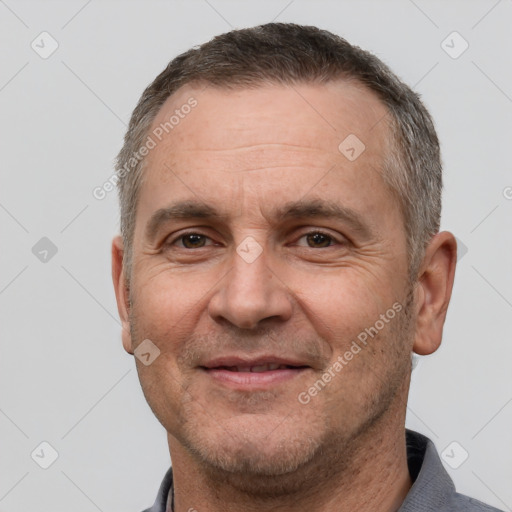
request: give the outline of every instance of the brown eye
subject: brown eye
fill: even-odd
[[[330,236],[320,232],[313,232],[305,235],[309,246],[316,248],[321,248],[330,246],[334,239]]]
[[[188,234],[181,237],[183,244],[186,248],[194,248],[203,247],[205,243],[205,237],[199,234],[195,234],[191,233],[193,234]]]
[[[197,233],[187,233],[180,236],[170,243],[170,245],[174,245],[178,244],[179,247],[188,249],[192,249],[201,248],[206,246],[206,241],[210,239],[204,235]]]

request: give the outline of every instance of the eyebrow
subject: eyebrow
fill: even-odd
[[[276,223],[294,219],[321,218],[341,220],[346,223],[364,239],[373,237],[373,232],[358,212],[332,201],[319,199],[306,200],[301,200],[288,202],[270,212],[271,215]],[[221,212],[212,205],[196,200],[184,200],[172,204],[155,212],[146,224],[145,235],[147,239],[154,240],[162,226],[173,220],[204,219],[226,222],[230,216]]]

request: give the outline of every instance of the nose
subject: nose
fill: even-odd
[[[225,275],[211,299],[208,308],[210,317],[217,322],[228,322],[239,328],[246,329],[256,329],[272,321],[281,322],[288,320],[292,314],[292,303],[290,299],[290,294],[285,284],[268,266],[269,260],[266,254],[267,249],[263,251],[254,261],[246,260],[239,253],[234,251],[231,270]]]

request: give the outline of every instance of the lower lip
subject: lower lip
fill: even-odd
[[[239,372],[222,369],[203,369],[206,373],[217,382],[237,387],[246,389],[267,387],[276,384],[288,381],[300,375],[310,368],[286,369],[279,369],[260,372]]]

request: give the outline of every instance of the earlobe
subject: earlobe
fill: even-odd
[[[126,285],[125,273],[123,263],[124,248],[121,235],[113,238],[112,247],[112,276],[118,310],[122,326],[122,341],[124,349],[130,354],[133,354],[130,326],[130,314],[129,291]]]
[[[413,351],[420,355],[427,355],[436,351],[441,343],[443,328],[452,291],[455,272],[457,250],[455,237],[450,232],[441,232],[434,236],[426,249],[421,271],[418,279],[416,295],[416,327]]]

